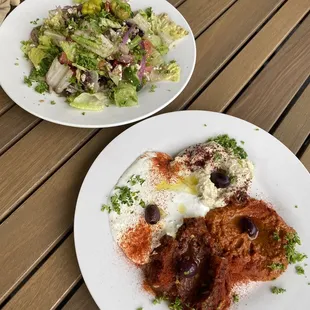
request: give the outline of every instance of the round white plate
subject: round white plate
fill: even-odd
[[[309,206],[310,196],[310,177],[308,172],[296,157],[281,143],[268,133],[245,121],[223,114],[199,111],[188,111],[165,114],[146,120],[130,128],[118,136],[102,151],[90,169],[84,181],[78,198],[74,224],[75,243],[79,265],[85,281],[95,301],[101,309],[117,309],[134,310],[141,306],[145,310],[168,309],[167,305],[163,304],[154,306],[151,302],[152,297],[143,291],[141,287],[141,278],[138,270],[128,262],[112,240],[107,213],[100,211],[101,205],[107,202],[107,196],[119,178],[132,162],[142,153],[149,150],[160,151],[175,155],[187,146],[206,141],[210,137],[226,133],[240,141],[245,141],[244,147],[248,153],[249,157],[255,164],[255,178],[252,187],[252,195],[257,195],[272,203],[280,215],[297,230],[303,243],[300,251],[310,254],[310,210]],[[265,310],[273,310],[310,309],[309,287],[310,277],[310,266],[305,268],[308,279],[296,273],[293,266],[289,266],[288,271],[275,281],[261,284],[256,287],[248,297],[241,299],[238,309]],[[272,294],[269,288],[274,285],[287,289],[286,293],[279,295]],[[298,208],[293,207],[298,204]]]
[[[26,0],[9,15],[0,28],[0,84],[11,99],[28,112],[46,120],[56,123],[70,126],[96,128],[117,126],[137,121],[152,115],[165,107],[175,99],[182,91],[189,81],[194,69],[196,58],[196,49],[195,40],[189,25],[180,13],[167,0],[131,0],[130,3],[133,10],[143,9],[151,6],[156,14],[166,12],[178,24],[189,31],[189,35],[178,42],[174,48],[165,56],[166,60],[176,60],[181,68],[181,79],[179,83],[169,82],[156,83],[157,87],[155,92],[149,92],[150,85],[146,86],[139,94],[139,106],[127,108],[109,107],[100,112],[92,112],[88,111],[83,115],[83,111],[70,107],[63,98],[58,97],[55,93],[43,95],[37,93],[23,82],[24,76],[29,74],[31,67],[28,61],[24,58],[20,48],[20,42],[28,39],[33,26],[30,22],[40,17],[40,21],[47,16],[49,10],[53,9],[57,6],[72,5],[72,0]],[[57,105],[50,104],[53,99]]]

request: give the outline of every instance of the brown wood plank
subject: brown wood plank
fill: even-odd
[[[19,139],[27,132],[32,129],[35,125],[39,123],[40,119],[39,119],[32,115],[15,105],[1,117],[0,122],[0,132],[2,133],[0,136],[0,155]]]
[[[306,150],[301,157],[301,161],[308,170],[310,174],[310,146],[308,146]]]
[[[79,270],[74,249],[74,245],[73,236],[71,235],[52,255],[36,273],[26,283],[8,303],[4,307],[4,309],[20,310],[27,309],[54,309],[60,303],[62,299],[79,280],[81,277],[79,274]]]
[[[6,94],[0,86],[0,115],[2,115],[4,113],[14,105],[14,103]]]
[[[46,122],[42,122],[8,151],[0,157],[0,215],[0,219],[6,216],[15,207],[34,189],[56,169],[77,149],[91,136],[93,130],[87,129],[79,129],[62,126]]]
[[[3,252],[0,256],[0,266],[7,266],[1,270],[0,284],[0,304],[10,293],[51,249],[62,239],[72,226],[76,201],[80,187],[85,176],[92,163],[102,150],[117,134],[125,128],[119,127],[104,130],[100,132],[94,137],[76,154],[52,176],[3,223],[0,227],[0,248]]]
[[[191,106],[190,109],[195,109],[199,110],[204,109],[211,111],[223,111],[238,94],[241,90],[254,75],[258,71],[268,58],[284,40],[292,30],[296,26],[309,10],[310,5],[308,0],[289,0],[263,28],[244,48],[231,62],[225,69],[208,87]]]
[[[289,40],[264,69],[228,112],[230,114],[247,120],[269,131],[309,75],[310,69],[310,52],[309,48],[310,42],[310,15],[301,25]]]
[[[216,20],[229,6],[233,4],[237,0],[210,0],[206,1],[188,0],[179,7],[179,11],[185,16],[189,23],[191,27],[193,32],[199,34],[206,28],[206,21],[204,16],[208,16],[208,24],[210,24]],[[196,13],[199,12],[199,14]]]
[[[169,112],[185,106],[197,95],[199,91],[219,70],[259,27],[283,2],[282,0],[262,0],[258,1],[246,0],[240,0],[235,4],[231,8],[197,39],[197,61],[195,70],[190,82],[185,89],[174,102],[167,107],[164,111]]]
[[[310,132],[310,84],[302,94],[275,131],[273,135],[286,145],[290,150],[296,154],[302,146]]]
[[[176,7],[180,5],[181,4],[187,0],[169,0],[170,3]]]
[[[92,310],[99,310],[98,306],[96,305],[91,296],[85,284],[83,284],[63,308],[63,310],[79,310],[83,309]]]

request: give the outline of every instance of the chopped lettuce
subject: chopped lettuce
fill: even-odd
[[[43,36],[39,36],[39,41],[40,45],[44,46],[45,47],[51,47],[52,45],[52,41],[51,37],[50,37],[46,35],[41,35]]]
[[[77,44],[73,42],[63,41],[61,43],[60,41],[60,46],[65,53],[68,59],[72,62],[76,61],[75,60],[76,53],[77,49]]]
[[[188,31],[187,31],[180,26],[173,22],[166,13],[163,13],[159,15],[155,15],[153,12],[152,15],[150,19],[151,27],[152,31],[156,34],[162,39],[163,43],[169,46],[175,41],[184,37],[188,35]]]
[[[166,55],[169,51],[169,49],[167,45],[163,43],[162,38],[161,40],[160,36],[153,34],[148,34],[147,37],[152,44],[157,50],[161,55]]]
[[[117,22],[111,20],[107,18],[101,18],[99,22],[99,24],[101,27],[112,28],[116,29],[121,28],[121,25]]]
[[[84,93],[81,94],[77,97],[71,102],[70,101],[70,106],[74,107],[75,108],[86,110],[97,111],[103,110],[105,106],[109,105],[110,104],[110,100],[106,93],[100,92],[99,92],[94,94]]]
[[[25,57],[28,58],[28,54],[31,49],[35,47],[35,44],[30,40],[26,41],[21,41],[22,46],[21,49],[24,54]]]
[[[87,34],[77,30],[76,34],[72,35],[72,39],[77,43],[86,49],[104,58],[110,56],[114,51],[114,47],[112,43],[109,39],[102,35],[94,36],[91,37],[87,35]]]
[[[136,87],[128,83],[124,82],[120,82],[118,86],[114,91],[114,98],[115,104],[119,107],[127,107],[134,106],[138,104],[138,98],[137,94]]]
[[[28,56],[30,60],[33,64],[34,66],[37,70],[40,69],[40,64],[42,60],[46,57],[46,52],[40,48],[39,47],[35,47],[29,50],[31,51],[28,52]]]
[[[56,30],[60,30],[64,28],[65,22],[63,17],[63,13],[61,9],[60,8],[55,10],[49,11],[49,16],[44,22],[45,26],[49,27],[52,29]]]
[[[148,21],[139,13],[132,19],[132,23],[133,21],[140,29],[146,33],[149,31],[150,27],[150,25]]]
[[[44,35],[50,38],[52,42],[58,46],[60,46],[60,42],[65,41],[66,39],[66,37],[54,31],[50,30],[45,30],[44,33]]]
[[[180,80],[180,76],[181,70],[179,66],[179,65],[174,61],[169,62],[171,63],[163,64],[156,69],[154,69],[151,73],[149,78],[151,82],[164,81],[168,81],[179,82]]]

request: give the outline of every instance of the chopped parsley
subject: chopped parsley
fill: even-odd
[[[55,105],[57,103],[53,100],[49,103],[51,103],[51,105]]]
[[[243,148],[237,145],[237,141],[235,139],[231,138],[226,134],[222,135],[220,135],[216,137],[208,139],[208,142],[213,141],[219,144],[226,149],[232,150],[232,151],[235,155],[241,159],[245,159],[247,158],[247,154]]]
[[[102,205],[101,211],[107,211],[109,214],[112,210],[111,207],[107,205]]]
[[[239,300],[239,295],[234,293],[232,296],[233,301],[234,303],[238,303],[240,299]]]
[[[301,245],[301,242],[299,236],[296,234],[298,233],[290,233],[285,237],[287,242],[284,246],[284,248],[286,251],[286,256],[290,264],[293,264],[297,262],[300,262],[306,258],[307,258],[307,255],[297,252],[295,248],[297,244],[298,245]]]
[[[140,185],[144,185],[143,184],[145,181],[145,179],[141,178],[140,175],[132,175],[127,183],[131,183],[129,184],[133,186],[136,185],[138,182]]]
[[[143,208],[147,207],[146,206],[145,202],[141,199],[139,203],[139,205]]]
[[[83,117],[86,113],[84,112],[82,112]]]
[[[36,20],[32,21],[30,21],[31,24],[36,25],[37,25],[40,19],[38,17]]]
[[[310,282],[306,283],[309,285],[310,285]]]
[[[298,208],[298,205],[295,205],[295,208]]]
[[[273,263],[267,267],[270,268],[272,270],[284,270],[284,265],[281,263]]]
[[[151,85],[149,92],[155,92],[155,91],[157,87],[157,86],[153,84],[154,85]]]
[[[218,152],[216,152],[213,157],[215,161],[217,161],[221,159],[222,158],[222,154],[221,154]]]
[[[259,131],[259,128],[256,128],[253,130],[258,131]]]
[[[246,143],[242,140],[239,142],[244,145]]]
[[[233,176],[231,175],[229,176],[230,182],[231,184],[235,184],[237,181],[237,176]]]
[[[204,124],[204,127],[207,127],[207,124]]]
[[[273,239],[277,241],[280,241],[281,239],[278,232],[274,232],[273,235]]]
[[[40,81],[40,83],[39,81],[35,88],[35,91],[41,94],[46,92],[50,89],[49,88],[48,84],[44,81]]]
[[[271,292],[274,294],[281,294],[287,291],[286,290],[286,289],[281,288],[274,286],[271,288]]]
[[[296,273],[299,275],[304,275],[305,273],[304,268],[300,266],[295,266]]]
[[[136,309],[138,310],[143,310],[143,307],[139,307],[139,308]]]
[[[28,85],[28,87],[31,87],[32,86],[32,82],[30,78],[26,76],[24,76],[24,83]]]
[[[155,298],[152,302],[154,305],[159,304],[163,301],[167,299],[163,296],[159,296]]]
[[[169,305],[169,309],[172,310],[182,310],[183,308],[183,306],[180,298],[177,297],[174,302]]]
[[[18,63],[14,63],[15,66],[18,66],[20,64]]]

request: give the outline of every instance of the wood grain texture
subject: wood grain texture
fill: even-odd
[[[309,48],[310,42],[310,15],[306,19],[286,43],[243,94],[233,106],[229,109],[228,114],[247,120],[269,131],[309,75],[310,69],[310,52]]]
[[[310,146],[308,146],[306,150],[301,157],[301,161],[308,170],[310,174]]]
[[[181,4],[187,0],[168,0],[170,3],[176,7],[180,5]]]
[[[197,61],[195,70],[189,83],[185,89],[174,102],[164,109],[165,112],[169,112],[185,106],[197,95],[203,86],[211,79],[242,45],[276,9],[284,1],[280,0],[262,0],[258,1],[246,0],[240,0],[235,4],[222,16],[203,33],[197,40]]]
[[[220,14],[222,14],[229,6],[233,4],[237,0],[207,0],[209,1],[203,0],[188,0],[179,7],[179,11],[185,16],[189,23],[191,27],[193,32],[199,34],[205,29],[208,24],[210,24],[216,20]],[[206,26],[206,21],[205,16],[208,16],[208,23]],[[196,13],[199,12],[199,14]]]
[[[5,310],[53,309],[60,303],[62,299],[80,279],[79,270],[74,249],[73,235],[72,235],[64,241],[64,242],[32,277],[26,283],[8,303],[4,307]]]
[[[305,90],[297,101],[288,113],[275,131],[274,136],[286,145],[292,152],[296,154],[299,150],[303,144],[310,132],[310,84]]]
[[[34,126],[40,122],[40,119],[28,113],[20,108],[16,104],[0,118],[0,155],[19,139],[26,133],[34,127]]]
[[[292,30],[296,26],[309,10],[310,4],[310,0],[293,0],[287,2],[263,28],[244,48],[229,64],[190,107],[190,109],[216,111],[223,111],[232,101],[254,75],[262,66],[268,58],[284,40]]]
[[[76,154],[52,176],[27,200],[0,226],[0,248],[3,252],[0,256],[0,266],[7,266],[2,269],[0,280],[0,304],[12,291],[46,255],[64,236],[72,226],[76,201],[81,184],[88,170],[95,159],[106,145],[118,134],[125,128],[119,127],[104,130],[100,132],[94,137]]]
[[[91,296],[85,284],[83,284],[63,308],[63,310],[79,310],[83,309],[92,310],[99,310],[98,306],[96,305]]]
[[[46,122],[42,122],[8,151],[0,157],[0,220],[22,201],[26,196],[52,173],[76,150],[91,136],[93,130],[72,128],[53,124]]]
[[[6,94],[0,86],[0,116],[4,113],[14,105],[14,103]]]

